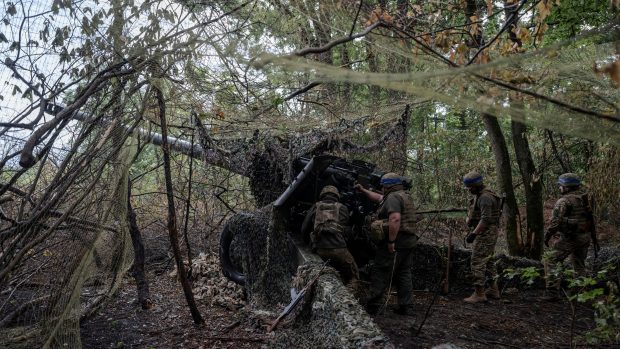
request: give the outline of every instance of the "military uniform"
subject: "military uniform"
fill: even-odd
[[[587,217],[587,193],[579,189],[565,193],[556,203],[549,223],[546,240],[556,233],[560,233],[560,240],[552,246],[551,250],[545,255],[545,268],[547,272],[547,289],[559,290],[560,285],[560,281],[556,276],[558,266],[570,255],[574,269],[577,274],[582,275],[585,271],[585,261],[590,243],[589,226],[589,221]]]
[[[352,287],[357,287],[359,276],[358,268],[353,257],[347,248],[346,239],[346,233],[348,229],[349,212],[346,206],[340,203],[336,195],[321,195],[321,200],[314,204],[308,213],[305,220],[302,230],[309,230],[308,226],[313,226],[310,235],[313,250],[324,260],[329,260],[329,264],[339,272],[344,282],[348,284]]]
[[[391,192],[384,193],[384,197],[378,210],[378,218],[387,222],[388,218],[391,213],[397,212],[401,214],[401,222],[399,231],[395,241],[396,253],[389,253],[387,245],[387,223],[386,224],[386,238],[380,241],[371,274],[371,283],[368,298],[368,305],[376,307],[382,303],[384,294],[391,282],[396,285],[399,309],[411,309],[413,305],[412,269],[413,263],[413,249],[417,242],[414,226],[417,221],[413,202],[410,196],[403,190],[402,185],[396,185]]]
[[[476,196],[470,200],[467,222],[471,228],[475,228],[480,221],[486,223],[486,230],[477,235],[474,241],[472,257],[471,258],[471,269],[474,286],[484,287],[487,280],[495,280],[497,276],[497,272],[495,267],[494,252],[499,232],[500,200],[499,195],[484,186]]]

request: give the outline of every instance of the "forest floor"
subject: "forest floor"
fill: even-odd
[[[575,304],[575,317],[573,321],[570,303],[566,301],[554,303],[538,301],[540,290],[522,291],[508,289],[502,299],[476,305],[466,304],[462,300],[467,294],[456,293],[437,297],[418,336],[417,331],[434,296],[432,292],[418,290],[415,294],[415,316],[403,316],[393,313],[391,305],[384,311],[374,317],[376,322],[398,348],[427,348],[444,343],[451,343],[461,348],[569,348],[571,336],[583,343],[583,335],[593,327],[592,310]],[[135,284],[131,278],[126,278],[122,287],[108,305],[82,323],[81,328],[83,348],[259,348],[274,339],[271,335],[266,334],[265,327],[269,320],[259,319],[243,309],[235,310],[215,305],[209,306],[199,302],[201,311],[206,323],[202,326],[194,326],[177,279],[165,273],[158,276],[150,274],[152,309],[142,310],[136,300]]]
[[[460,348],[570,348],[571,337],[575,340],[580,348],[586,347],[584,338],[594,325],[592,309],[579,304],[573,304],[575,311],[573,318],[571,303],[565,300],[557,303],[542,302],[538,299],[543,290],[528,290],[506,289],[501,299],[474,305],[465,303],[461,300],[469,294],[464,291],[454,291],[446,296],[440,295],[433,301],[434,293],[427,291],[415,291],[415,316],[401,316],[392,312],[392,305],[374,317],[375,321],[398,348],[430,348],[437,344],[451,343]],[[153,307],[148,310],[142,310],[136,299],[136,288],[133,278],[126,276],[118,292],[107,305],[90,317],[82,321],[81,328],[82,343],[84,348],[258,348],[269,345],[274,336],[266,334],[266,327],[276,314],[257,315],[246,306],[237,310],[236,306],[208,305],[202,300],[197,301],[206,325],[194,326],[178,280],[170,275],[171,270],[164,267],[155,268],[147,265]],[[603,246],[617,246],[619,238],[616,227],[601,225],[600,237]],[[438,225],[431,239],[439,244],[444,243],[445,237]],[[432,301],[432,306],[425,320],[425,314]],[[440,223],[451,227],[455,223]],[[424,320],[424,324],[418,335],[418,329]],[[544,212],[549,215],[550,207]],[[207,264],[218,264],[211,261]]]
[[[132,278],[126,277],[121,288],[105,307],[81,323],[81,336],[83,348],[240,348],[258,348],[269,341],[271,336],[259,326],[246,316],[242,310],[234,310],[215,305],[209,306],[198,301],[199,309],[206,324],[198,326],[194,324],[179,281],[165,273],[158,275],[149,272],[150,291],[153,308],[144,311],[137,301],[136,285]]]
[[[575,305],[575,316],[573,324],[571,305],[568,301],[553,303],[539,301],[540,291],[519,291],[511,288],[509,294],[504,293],[501,300],[492,300],[483,304],[467,304],[461,300],[469,294],[450,294],[446,296],[437,296],[425,321],[426,312],[434,297],[433,292],[415,292],[415,316],[403,316],[394,314],[389,306],[385,311],[374,317],[375,321],[396,346],[402,348],[430,348],[436,345],[449,343],[461,348],[570,348],[570,341],[573,337],[583,348],[584,337],[594,324],[592,310],[580,305]],[[418,332],[423,321],[422,330]]]

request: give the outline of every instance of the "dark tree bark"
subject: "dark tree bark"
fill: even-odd
[[[564,162],[561,155],[558,150],[555,141],[553,137],[553,132],[550,130],[546,130],[546,132],[550,142],[554,156],[557,160],[562,168],[563,172],[571,172],[570,170]]]
[[[544,236],[544,225],[543,206],[541,174],[537,172],[530,150],[526,132],[526,126],[522,123],[516,121],[512,121],[511,125],[514,148],[517,161],[523,181],[526,200],[527,223],[526,230],[527,233],[522,246],[527,257],[539,260],[542,256]]]
[[[169,236],[175,259],[179,278],[193,319],[195,324],[200,324],[205,323],[196,305],[191,286],[189,282],[180,251],[177,225],[176,212],[174,201],[173,189],[170,162],[170,150],[167,138],[167,126],[165,112],[165,104],[163,94],[158,88],[154,88],[159,106],[159,115],[162,132],[163,143],[162,146],[164,165],[165,178],[168,207],[168,226]]]
[[[128,186],[128,206],[127,216],[132,243],[134,251],[134,262],[131,271],[136,282],[138,299],[142,309],[147,309],[151,308],[152,304],[150,297],[149,284],[144,271],[145,257],[145,251],[142,236],[137,224],[136,215],[135,211],[131,203],[131,191],[132,185],[130,180]]]
[[[517,220],[518,208],[513,188],[510,159],[507,146],[500,126],[496,118],[487,114],[483,114],[482,117],[491,145],[495,158],[498,181],[500,185],[499,191],[506,193],[506,197],[503,209],[503,217],[506,223],[505,229],[509,253],[512,255],[522,255],[520,239],[517,228]]]

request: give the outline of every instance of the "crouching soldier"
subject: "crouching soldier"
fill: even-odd
[[[302,233],[306,234],[312,228],[310,235],[313,250],[324,260],[329,260],[329,264],[338,271],[346,286],[350,288],[355,295],[357,296],[359,280],[359,275],[358,268],[353,257],[347,248],[346,237],[348,230],[349,212],[346,206],[339,202],[340,196],[338,189],[334,186],[328,185],[323,188],[319,197],[319,201],[314,204],[306,216],[302,228]]]
[[[499,229],[498,230],[501,207],[501,201],[499,195],[483,185],[483,176],[476,172],[472,171],[464,176],[463,181],[465,187],[471,194],[476,195],[470,201],[468,212],[467,223],[469,227],[475,229],[465,238],[468,243],[474,243],[471,259],[471,268],[475,291],[471,296],[464,299],[465,302],[470,303],[487,302],[487,297],[497,299],[501,298],[497,283],[497,273],[494,261],[495,246],[497,241]],[[485,291],[485,286],[488,275],[491,286]]]

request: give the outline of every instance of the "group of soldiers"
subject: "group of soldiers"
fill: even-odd
[[[364,295],[360,295],[359,272],[354,259],[347,246],[349,212],[346,206],[339,202],[340,195],[336,187],[329,185],[322,188],[318,200],[307,214],[303,225],[310,233],[313,250],[339,272],[344,282],[360,299],[361,303],[365,304],[369,313],[376,313],[385,302],[386,291],[391,290],[393,284],[397,292],[398,307],[394,311],[402,315],[413,315],[413,297],[412,274],[414,248],[417,242],[415,206],[411,197],[404,187],[404,178],[394,173],[387,173],[380,178],[381,193],[372,191],[356,183],[355,189],[372,201],[380,204],[370,226],[370,236],[378,246],[370,275],[370,285]],[[591,239],[592,221],[591,207],[587,193],[581,190],[581,182],[577,174],[567,173],[559,176],[558,183],[562,196],[556,203],[545,236],[545,245],[551,249],[545,255],[546,289],[543,299],[551,301],[558,299],[560,287],[557,268],[568,256],[572,256],[572,262],[576,272],[583,273],[585,268],[585,260]],[[463,177],[463,185],[472,195],[469,205],[466,224],[472,230],[466,237],[466,242],[472,244],[471,271],[474,289],[473,294],[463,300],[469,303],[478,303],[500,298],[494,256],[499,232],[502,201],[499,195],[484,185],[482,175],[474,170]]]

